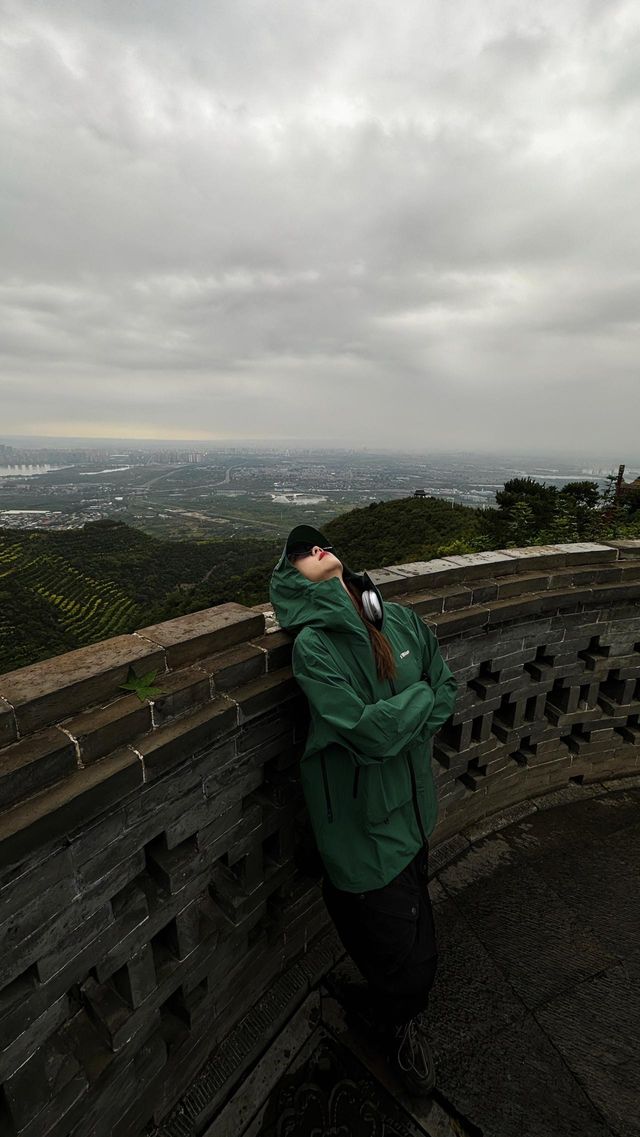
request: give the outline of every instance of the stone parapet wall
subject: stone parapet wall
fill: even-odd
[[[306,816],[297,773],[307,726],[307,708],[291,674],[291,638],[277,627],[270,605],[226,604],[113,638],[0,677],[0,1134],[46,1137],[133,1137],[166,1114],[217,1044],[328,923],[318,884],[301,874],[295,853]],[[598,781],[640,771],[640,540],[500,550],[370,571],[384,596],[412,606],[434,631],[460,687],[455,712],[433,741],[433,765],[441,807],[431,846],[489,824],[492,813],[572,782]],[[153,671],[159,694],[142,699],[121,689],[132,667],[139,677]]]

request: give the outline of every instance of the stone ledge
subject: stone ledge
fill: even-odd
[[[231,602],[93,644],[0,676],[0,746],[16,741],[19,737],[114,698],[131,665],[138,674],[154,669],[163,672],[195,663],[221,688],[229,688],[265,670],[258,652],[267,660],[286,662],[288,637],[279,627],[269,602],[250,608]],[[586,583],[586,562],[598,565],[615,563],[620,555],[640,559],[640,541],[585,543],[507,549],[386,567],[369,573],[384,595],[415,598],[416,611],[457,616],[467,613],[471,622],[460,622],[460,630],[475,625],[479,611],[489,612],[493,600],[505,604],[513,596],[525,597],[528,587],[521,588],[514,577],[527,581],[539,596],[541,590],[562,597],[562,578],[575,565],[583,566],[568,583],[571,590]],[[638,596],[633,581],[626,579],[636,568],[626,562],[616,583],[599,577],[597,570],[589,587],[594,599],[616,598],[621,595]],[[217,659],[210,656],[236,646],[237,659]],[[268,645],[277,631],[280,654],[272,653]],[[485,578],[482,584],[465,589],[461,582]],[[530,597],[535,610],[537,598]]]
[[[479,610],[478,604],[488,604],[497,596],[504,597],[506,593],[524,595],[528,590],[515,583],[516,579],[530,574],[531,583],[536,592],[543,590],[560,590],[568,577],[568,591],[588,578],[588,565],[594,565],[593,577],[599,583],[606,583],[611,579],[607,573],[613,572],[617,581],[633,573],[633,568],[621,567],[622,558],[640,559],[640,540],[601,543],[581,542],[544,546],[527,546],[392,565],[370,570],[368,574],[379,589],[383,597],[411,605],[421,612],[468,611]],[[268,632],[281,631],[270,603],[255,606],[264,616]],[[462,607],[453,599],[447,608],[443,593],[450,589],[448,596],[461,599]],[[576,574],[575,582],[571,578],[572,568]],[[468,581],[471,585],[466,591],[463,587]]]
[[[142,762],[130,749],[124,748],[103,760],[83,769],[79,769],[64,781],[39,793],[25,802],[15,805],[3,814],[0,832],[0,869],[14,864],[48,842],[59,838],[76,826],[100,814],[111,805],[127,796],[143,782]]]
[[[68,735],[55,727],[38,733],[11,745],[0,752],[0,807],[5,808],[71,775],[77,768],[75,747]]]
[[[298,694],[290,668],[291,636],[279,629],[269,603],[249,608],[231,602],[107,640],[0,676],[0,793],[0,806],[10,807],[53,782],[73,778],[76,760],[80,766],[98,762],[125,746],[140,762],[144,778],[154,779],[181,761],[184,750],[208,744],[218,735]],[[502,625],[551,613],[568,611],[640,597],[639,562],[640,541],[583,543],[504,550],[387,567],[370,573],[397,602],[414,608],[444,643],[465,634],[485,638]],[[118,686],[126,679],[131,665],[138,675],[160,667],[159,696],[141,701],[136,695],[122,695]],[[30,734],[54,724],[68,737],[60,749],[45,754],[28,744]],[[632,556],[622,565],[619,559],[621,551]],[[477,580],[469,588],[463,580]]]
[[[197,668],[211,678],[214,689],[218,691],[226,690],[265,675],[268,653],[255,643],[244,642],[217,654],[198,661]]]
[[[640,540],[628,539],[622,539],[613,541],[604,541],[603,544],[608,545],[612,548],[616,549],[619,559],[640,559]]]
[[[500,577],[527,572],[537,572],[586,563],[604,563],[617,560],[615,546],[587,542],[581,543],[502,549],[471,554],[452,555],[442,559],[389,566],[381,570],[373,570],[370,575],[380,587],[383,595],[392,590],[399,580],[404,580],[407,592],[444,583],[451,584],[486,577]],[[375,573],[384,573],[380,584]]]
[[[69,714],[86,709],[88,705],[106,701],[120,693],[117,686],[126,681],[130,665],[138,675],[155,668],[166,671],[165,650],[138,637],[133,633],[98,642],[0,676],[0,695],[13,707],[19,733],[23,735],[44,726],[48,726]]]
[[[264,632],[265,624],[263,615],[234,602],[230,602],[182,616],[169,621],[139,629],[136,634],[149,640],[165,649],[168,667],[173,668],[192,662],[206,655],[245,641]]]
[[[203,659],[211,665],[208,675],[216,668],[231,667],[222,652],[264,634],[264,617],[241,605],[229,603],[134,632],[95,643],[10,672],[0,676],[0,748],[32,732],[93,708],[97,711],[117,698],[125,711],[120,685],[127,680],[130,666],[138,676],[154,670],[161,672],[157,681],[164,704],[176,688],[168,679],[167,672]],[[257,647],[248,647],[249,652],[259,659],[261,672],[268,654]],[[205,659],[217,652],[216,662]]]
[[[238,707],[234,700],[221,693],[209,703],[161,727],[136,742],[136,751],[141,758],[144,766],[145,781],[151,781],[186,759],[189,753],[193,754],[198,750],[214,742],[238,725]]]
[[[85,711],[73,717],[61,720],[60,726],[76,744],[78,748],[78,758],[81,765],[87,765],[101,758],[135,738],[153,729],[151,705],[147,700],[141,703],[137,696],[133,694],[115,700],[105,706]],[[5,753],[0,751],[0,763]]]

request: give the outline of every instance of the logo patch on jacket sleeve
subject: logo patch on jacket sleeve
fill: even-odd
[[[405,657],[410,654],[410,649],[406,649],[408,650],[401,652],[400,657],[401,659]]]

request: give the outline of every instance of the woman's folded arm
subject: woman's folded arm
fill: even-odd
[[[434,706],[436,696],[430,685],[421,680],[390,697],[368,704],[360,698],[312,629],[304,629],[295,639],[292,655],[293,674],[306,696],[313,714],[330,727],[330,731],[352,751],[355,761],[361,764],[370,764],[395,756],[416,739],[420,738]]]

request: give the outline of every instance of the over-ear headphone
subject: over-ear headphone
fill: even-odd
[[[361,601],[364,614],[368,620],[372,623],[379,629],[382,623],[383,611],[379,597],[367,572],[365,571],[362,577],[365,586],[361,594]],[[356,575],[347,569],[348,576],[354,577]]]
[[[378,628],[382,622],[382,608],[377,593],[372,589],[364,589],[361,595],[361,600],[365,616]]]

